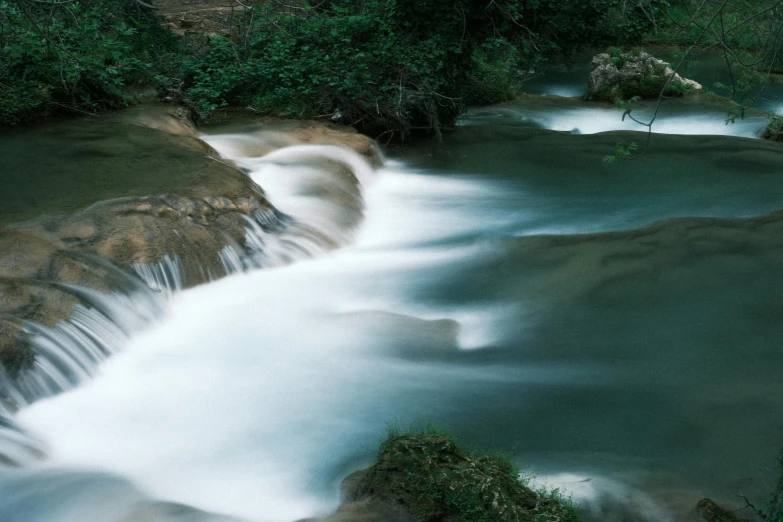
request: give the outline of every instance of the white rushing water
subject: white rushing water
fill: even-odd
[[[384,171],[368,193],[368,217],[354,246],[320,260],[239,275],[174,295],[165,322],[136,336],[124,352],[104,364],[99,378],[75,391],[24,410],[19,417],[26,428],[46,436],[51,456],[44,467],[73,467],[109,471],[129,478],[157,497],[254,520],[283,521],[329,511],[336,506],[335,484],[323,478],[323,466],[355,453],[352,441],[378,437],[393,411],[366,412],[383,403],[402,381],[435,393],[444,379],[479,379],[491,377],[467,368],[441,370],[438,362],[390,361],[383,352],[413,352],[424,347],[437,359],[438,353],[492,344],[496,323],[515,320],[515,307],[495,305],[449,311],[406,303],[404,279],[412,272],[433,280],[451,263],[484,255],[490,245],[416,248],[402,247],[496,225],[494,219],[454,220],[458,207],[440,215],[431,202],[443,196],[488,198],[492,194],[475,182],[433,179],[401,171]],[[241,160],[279,209],[346,244],[364,206],[360,191],[349,180],[337,179],[340,205],[331,202],[312,186],[325,178],[312,163],[312,153],[353,160],[352,169],[366,185],[373,176],[353,155],[335,148],[295,148],[262,158]],[[380,341],[377,352],[369,351],[375,340],[402,328],[408,336]],[[280,168],[279,159],[297,157],[299,169]],[[528,379],[554,378],[531,368]],[[346,217],[345,193],[352,198]]]
[[[334,510],[343,463],[365,464],[389,419],[425,418],[442,409],[457,388],[517,383],[589,382],[596,378],[593,370],[568,366],[463,366],[449,362],[458,352],[500,345],[526,312],[517,302],[438,304],[415,298],[416,291],[449,279],[469,265],[492,256],[494,232],[517,229],[529,219],[529,213],[494,207],[510,187],[473,178],[435,177],[411,170],[404,163],[391,163],[365,191],[366,198],[339,178],[338,187],[353,196],[353,208],[368,210],[354,244],[328,256],[283,267],[245,273],[173,295],[165,321],[135,336],[124,351],[104,364],[97,380],[69,393],[32,406],[19,414],[23,427],[46,438],[50,458],[39,466],[39,473],[68,492],[75,487],[57,470],[74,469],[87,471],[80,483],[104,484],[97,472],[123,476],[152,497],[256,521],[283,522]],[[315,213],[308,209],[307,199],[325,192],[311,189],[317,170],[311,165],[288,171],[267,158],[240,160],[281,209],[296,219],[316,219],[328,227],[335,222],[335,207],[315,200]],[[120,480],[117,517],[139,507],[140,498],[131,485]],[[465,241],[460,238],[483,235],[490,240]],[[348,220],[338,229],[348,231],[356,222]],[[6,477],[12,486],[20,479],[12,474]],[[75,506],[73,517],[88,516]],[[42,511],[41,522],[52,512]]]
[[[664,134],[703,135],[719,135],[752,138],[758,138],[769,121],[769,115],[750,111],[746,117],[727,123],[727,109],[708,105],[695,110],[678,100],[665,102],[656,113],[654,102],[641,102],[631,113],[638,121],[623,116],[623,111],[608,104],[586,104],[569,100],[559,100],[555,96],[548,99],[544,106],[535,100],[516,101],[489,107],[472,109],[460,120],[460,125],[474,125],[503,123],[524,125],[579,134],[592,134],[610,131],[631,131],[644,132],[648,128],[638,122],[646,123],[653,122],[653,132]]]
[[[163,300],[139,283],[131,290],[105,294],[91,289],[65,284],[59,285],[62,290],[78,297],[84,304],[76,305],[69,319],[61,321],[51,328],[32,322],[25,323],[20,336],[36,356],[33,368],[24,371],[12,380],[4,372],[0,373],[0,384],[6,395],[5,400],[15,407],[23,407],[36,401],[59,394],[77,386],[95,375],[100,364],[122,348],[130,335],[143,329],[153,323],[163,314]]]
[[[579,400],[616,379],[617,359],[604,366],[565,352],[566,340],[552,341],[553,359],[545,360],[531,348],[537,326],[531,318],[547,306],[535,291],[518,298],[527,289],[511,257],[503,263],[510,238],[541,233],[581,233],[632,227],[665,217],[709,213],[714,195],[700,199],[684,189],[705,180],[684,179],[653,193],[636,194],[631,183],[613,185],[619,195],[596,199],[583,184],[567,181],[569,189],[552,196],[547,188],[519,178],[489,179],[478,173],[432,173],[393,160],[375,172],[360,155],[332,146],[299,146],[256,157],[253,139],[243,135],[206,136],[205,140],[247,171],[290,222],[281,234],[268,234],[263,216],[248,221],[248,250],[230,245],[222,255],[229,277],[197,288],[180,290],[177,259],[166,259],[160,265],[134,267],[141,278],[160,293],[137,298],[89,296],[110,327],[82,308],[69,323],[28,333],[39,336],[38,353],[60,354],[39,359],[52,367],[43,372],[64,380],[18,414],[19,425],[0,426],[12,437],[25,433],[19,459],[27,468],[0,470],[0,518],[5,522],[217,521],[232,517],[259,522],[286,522],[330,512],[338,505],[338,483],[350,470],[368,464],[387,421],[436,418],[492,443],[502,435],[502,447],[528,444],[527,412],[542,408],[541,394],[580,392],[562,401],[577,432],[590,404]],[[647,493],[599,474],[593,464],[549,474],[549,482],[573,491],[599,520],[667,520],[669,516]],[[130,299],[119,308],[155,310],[152,316],[117,314],[103,299]],[[748,213],[759,187],[750,183],[749,195],[728,212]],[[55,334],[68,339],[50,347],[47,342]],[[728,184],[720,189],[731,196],[742,193]],[[152,320],[163,314],[161,295],[169,295],[162,321]],[[123,349],[106,347],[112,334]],[[678,205],[661,206],[661,194]],[[218,515],[178,507],[177,502]],[[595,506],[616,506],[610,514]]]
[[[301,259],[319,255],[349,242],[363,215],[362,185],[370,182],[375,173],[365,159],[346,149],[323,146],[292,147],[258,158],[245,158],[244,162],[251,165],[254,177],[271,187],[276,200],[287,213],[283,230],[269,230],[281,222],[259,214],[248,219],[246,247],[228,246],[222,255],[227,272],[239,272],[252,268],[279,266]],[[178,258],[166,256],[160,263],[133,265],[140,281],[121,273],[106,263],[95,261],[114,278],[122,279],[124,288],[110,295],[83,288],[62,285],[62,290],[76,296],[89,306],[78,305],[69,319],[49,328],[29,322],[24,328],[25,342],[31,347],[36,358],[34,367],[12,380],[3,374],[2,388],[6,392],[5,401],[19,408],[68,390],[95,376],[105,359],[122,352],[131,334],[138,334],[163,315],[163,297],[170,298],[183,289],[182,267]],[[10,412],[0,411],[0,456],[9,463],[31,465],[49,455],[49,448],[12,421]],[[7,505],[0,502],[0,512],[7,516],[19,516],[25,521],[34,519],[24,503]],[[130,485],[120,480],[122,494],[131,498],[128,505],[136,509],[140,497]],[[49,480],[58,483],[58,488],[69,490],[78,489],[62,473]],[[13,489],[19,474],[11,472],[0,479],[7,489]],[[38,515],[42,520],[67,514],[42,508]],[[82,482],[100,484],[101,479],[88,476]],[[117,509],[117,516],[125,516],[131,507]],[[34,480],[30,474],[23,474],[21,480]],[[32,489],[27,495],[43,494]],[[3,501],[19,500],[4,496]],[[72,516],[85,516],[77,511]]]

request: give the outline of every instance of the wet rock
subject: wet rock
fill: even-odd
[[[253,215],[260,212],[264,212],[264,209],[255,198],[248,198],[242,197],[234,200],[234,206],[237,210],[242,212],[248,215]]]
[[[473,519],[480,513],[482,517],[500,522],[534,519],[576,521],[576,513],[554,499],[539,495],[522,483],[508,461],[500,457],[484,456],[470,456],[462,452],[449,438],[439,435],[404,435],[390,438],[380,445],[377,463],[369,469],[358,471],[348,476],[342,484],[343,504],[332,517],[310,520],[324,522],[378,522],[382,521],[413,522],[439,521],[456,522]]]
[[[738,517],[735,513],[720,506],[710,499],[706,498],[701,500],[697,503],[696,510],[699,522],[751,522],[747,519]]]
[[[762,138],[767,140],[779,142],[783,142],[783,116],[776,116],[772,118],[772,119],[764,130],[762,134]]]
[[[372,499],[368,499],[343,505],[331,516],[324,518],[312,518],[299,521],[300,522],[418,522],[418,519],[409,514],[403,507]]]
[[[17,199],[28,189],[40,199],[16,215],[10,201],[13,213],[2,216],[8,225],[0,230],[0,361],[13,374],[33,360],[21,326],[28,320],[50,326],[69,318],[80,298],[61,284],[68,283],[106,292],[118,290],[112,281],[111,269],[89,259],[105,259],[113,270],[132,271],[133,265],[161,262],[167,255],[181,260],[183,284],[190,287],[226,273],[219,254],[226,245],[244,245],[248,218],[259,212],[277,216],[257,185],[242,172],[226,162],[213,161],[208,155],[218,156],[210,147],[195,137],[195,131],[172,112],[172,107],[158,105],[115,115],[97,121],[71,122],[55,125],[57,133],[48,128],[9,135],[10,143],[24,149],[22,153],[0,157],[0,171],[14,173],[23,167],[15,161],[26,161],[34,186],[17,186],[26,176],[9,176],[6,189],[13,193],[18,187]],[[8,223],[17,215],[25,218],[35,211],[39,216]],[[84,207],[71,210],[71,196]],[[43,180],[51,170],[53,178],[36,184],[36,176]],[[161,190],[158,195],[147,195],[143,192]],[[51,184],[60,184],[61,195]]]
[[[161,131],[173,135],[193,137],[198,138],[194,116],[190,109],[181,105],[157,103],[149,103],[136,106],[115,115],[116,121],[140,126]]]
[[[49,325],[68,317],[76,299],[50,284],[65,282],[105,291],[113,289],[103,282],[104,274],[82,264],[71,256],[99,256],[127,269],[137,263],[157,263],[167,255],[179,257],[182,263],[184,283],[188,286],[206,282],[205,273],[224,274],[219,252],[228,244],[243,244],[245,237],[246,217],[251,216],[251,211],[269,209],[269,203],[256,197],[244,197],[246,212],[232,204],[216,210],[202,200],[191,200],[180,196],[166,195],[105,202],[69,216],[48,216],[0,229],[0,281],[4,286],[0,295],[0,314],[23,320],[33,320]],[[7,333],[0,336],[0,352],[16,343]]]
[[[190,199],[203,199],[209,197],[263,197],[261,189],[229,162],[221,160],[214,149],[198,138],[195,132],[178,123],[169,112],[179,107],[159,105],[142,106],[128,111],[105,116],[97,119],[71,120],[2,131],[0,144],[0,226],[34,219],[43,214],[72,214],[99,202],[127,198],[131,204],[144,204],[140,199],[151,195],[173,194]]]
[[[104,291],[115,290],[106,280],[106,275],[102,269],[87,265],[80,261],[85,256],[97,256],[113,263],[120,269],[129,270],[135,264],[160,262],[166,256],[175,256],[181,261],[183,284],[190,286],[206,282],[209,275],[218,276],[226,274],[219,254],[228,244],[241,245],[245,242],[247,217],[270,208],[269,203],[257,196],[237,198],[243,202],[242,206],[234,205],[229,198],[219,198],[225,205],[216,209],[203,200],[193,200],[179,196],[166,195],[143,198],[108,201],[68,216],[46,216],[0,229],[0,317],[12,318],[21,322],[31,320],[50,326],[67,317],[79,299],[59,288],[58,283],[69,283]],[[30,361],[18,338],[19,326],[12,327],[7,324],[0,329],[0,361]],[[18,365],[13,363],[13,371],[18,370]]]
[[[256,130],[250,132],[254,138],[242,152],[246,157],[260,157],[280,148],[296,145],[333,145],[349,148],[366,158],[374,168],[381,167],[382,161],[376,143],[371,138],[359,133],[351,127],[314,121],[301,121],[285,120],[268,117],[259,117],[246,111],[233,109],[224,111],[213,118],[217,123],[215,127],[222,132],[230,132],[232,128],[240,128],[246,132],[249,125],[256,126]],[[206,131],[211,131],[209,126]]]
[[[80,298],[61,283],[83,286],[105,292],[115,291],[109,271],[143,269],[138,265],[155,264],[176,258],[184,287],[193,286],[227,274],[221,255],[226,247],[256,252],[264,241],[247,244],[248,218],[253,219],[264,234],[283,234],[293,221],[273,207],[253,181],[199,138],[185,108],[152,103],[96,120],[73,121],[7,135],[0,145],[0,179],[4,173],[25,172],[25,176],[7,175],[0,203],[0,243],[0,359],[13,373],[32,360],[20,326],[29,320],[49,326],[68,319]],[[379,164],[380,158],[371,139],[343,128],[313,122],[264,121],[259,132],[262,139],[250,139],[258,156],[282,147],[303,143],[341,145],[355,149]],[[348,180],[345,186],[355,189],[356,180],[348,167],[326,164]],[[340,190],[328,196],[337,201],[354,201]],[[108,268],[89,259],[108,260]],[[326,245],[328,238],[316,238]]]
[[[205,199],[206,203],[216,210],[232,210],[237,209],[233,201],[227,198],[219,197],[209,197]]]
[[[592,60],[593,69],[590,74],[585,99],[592,100],[614,101],[618,99],[629,99],[635,96],[643,98],[657,98],[662,89],[665,96],[678,96],[702,90],[702,86],[695,81],[683,78],[674,71],[667,62],[662,61],[643,51],[621,52],[616,50],[609,53],[596,54]]]

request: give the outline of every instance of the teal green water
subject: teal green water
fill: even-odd
[[[460,430],[471,443],[513,448],[523,463],[535,463],[539,471],[557,473],[578,471],[620,477],[659,498],[681,519],[700,496],[716,496],[731,503],[738,493],[762,495],[775,472],[775,457],[783,445],[783,298],[783,215],[762,219],[733,219],[759,215],[783,207],[783,154],[779,146],[757,140],[716,136],[653,136],[648,151],[637,159],[606,164],[600,158],[615,141],[645,139],[637,133],[606,133],[584,136],[487,122],[461,128],[441,144],[407,151],[403,156],[428,176],[445,176],[496,188],[491,194],[473,193],[463,197],[483,209],[470,216],[482,223],[473,230],[440,241],[443,246],[486,244],[485,257],[429,274],[428,284],[411,290],[416,300],[447,310],[484,305],[513,307],[518,313],[500,320],[493,331],[492,349],[461,355],[462,363],[480,368],[518,368],[520,381],[488,384],[481,380],[461,388],[439,420]],[[530,369],[566,377],[522,382]],[[452,207],[455,216],[470,205]]]
[[[189,191],[205,186],[220,185],[225,175],[218,163],[209,156],[209,149],[192,137],[146,127],[143,120],[145,107],[127,113],[8,129],[0,131],[0,225],[33,218],[42,214],[70,213],[102,200],[174,192],[187,196]],[[161,113],[157,120],[164,121],[165,115]]]
[[[51,446],[51,459],[37,468],[0,472],[2,490],[26,493],[0,494],[0,514],[12,522],[99,521],[86,507],[100,499],[104,472],[118,475],[118,496],[127,501],[128,480],[153,497],[259,521],[288,521],[336,508],[337,485],[347,472],[370,461],[387,422],[428,419],[445,426],[467,443],[509,452],[523,467],[576,492],[589,487],[586,506],[600,510],[591,520],[622,522],[686,520],[696,501],[706,495],[731,503],[739,492],[762,500],[783,440],[783,214],[783,148],[745,135],[698,135],[698,130],[715,129],[713,112],[675,103],[666,125],[677,134],[652,135],[615,130],[609,113],[567,100],[524,100],[471,112],[442,143],[429,142],[388,150],[388,164],[365,189],[365,220],[352,246],[317,259],[232,277],[183,292],[172,300],[163,322],[133,339],[125,353],[110,361],[94,383],[23,410],[19,421]],[[265,174],[269,189],[287,187],[285,194],[319,194],[319,176],[307,169],[303,188],[289,175],[276,180],[262,160],[247,161],[250,176]],[[602,160],[617,143],[643,143],[643,155],[609,164]],[[296,168],[314,169],[312,158]]]

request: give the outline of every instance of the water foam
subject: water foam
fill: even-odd
[[[610,478],[597,475],[572,473],[559,473],[535,477],[534,484],[538,487],[558,490],[569,497],[579,509],[583,522],[674,522],[672,515],[650,496],[642,491],[627,484]]]
[[[256,268],[268,268],[322,255],[330,251],[350,244],[364,217],[364,192],[373,182],[376,176],[375,171],[366,158],[347,148],[330,145],[294,145],[275,150],[263,156],[254,156],[254,140],[261,140],[252,136],[232,135],[206,135],[202,138],[217,150],[222,156],[235,162],[262,188],[269,199],[285,218],[285,227],[270,234],[268,216],[257,215],[248,221],[244,248],[229,245],[220,255],[227,272],[231,273]]]

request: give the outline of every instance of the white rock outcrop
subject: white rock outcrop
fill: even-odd
[[[691,91],[697,91],[702,90],[702,85],[692,80],[684,78],[674,72],[668,63],[656,58],[648,53],[643,51],[612,55],[605,53],[595,55],[592,60],[593,69],[589,76],[586,100],[605,100],[612,101],[617,98],[630,98],[631,96],[650,97],[656,96],[665,85],[670,94],[681,94]],[[665,83],[671,78],[669,85]]]

